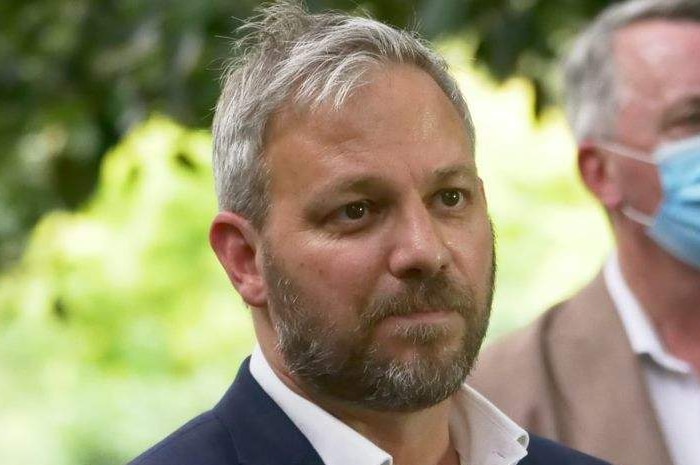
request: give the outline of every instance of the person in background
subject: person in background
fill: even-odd
[[[581,34],[565,64],[565,86],[568,117],[578,144],[578,166],[583,183],[607,212],[617,246],[596,278],[574,297],[542,314],[535,322],[485,349],[469,382],[524,427],[620,465],[700,465],[700,2],[696,0],[634,0],[610,6]]]
[[[336,13],[309,15],[298,3],[286,1],[270,5],[243,27],[248,34],[239,44],[240,55],[225,76],[214,122],[214,167],[220,210],[211,227],[210,242],[231,282],[250,309],[258,344],[218,406],[194,419],[131,463],[138,465],[319,465],[512,465],[604,465],[600,461],[525,432],[463,382],[477,354],[488,323],[494,278],[493,237],[483,189],[474,160],[474,132],[466,103],[441,58],[414,35],[365,18]]]

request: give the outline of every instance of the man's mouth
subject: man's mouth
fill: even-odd
[[[456,313],[452,310],[436,309],[419,309],[405,314],[391,315],[384,320],[388,322],[415,323],[430,324],[443,323]]]

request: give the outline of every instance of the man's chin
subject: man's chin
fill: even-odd
[[[408,317],[390,317],[379,323],[373,332],[373,351],[381,353],[383,358],[401,361],[406,361],[427,356],[443,356],[447,353],[451,353],[459,349],[464,340],[464,320],[450,315],[448,317],[431,315],[414,319],[412,315]]]
[[[373,345],[370,356],[372,360],[371,364],[377,366],[395,366],[402,365],[406,367],[419,366],[446,367],[456,362],[464,353],[463,339],[456,335],[449,334],[438,337],[416,341],[411,337],[395,337],[388,341],[379,341]]]

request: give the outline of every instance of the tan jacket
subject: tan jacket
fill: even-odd
[[[468,383],[481,392],[518,423],[533,433],[545,436],[618,465],[664,465],[672,463],[653,410],[638,358],[633,354],[621,322],[610,298],[601,273],[596,279],[572,299],[549,310],[532,324],[487,347],[480,357],[476,368]]]

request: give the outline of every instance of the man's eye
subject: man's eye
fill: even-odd
[[[458,189],[445,189],[440,192],[439,195],[440,202],[445,206],[450,207],[455,207],[460,205],[464,202],[465,198],[465,193]]]
[[[342,208],[342,216],[348,219],[352,220],[356,220],[361,219],[369,213],[370,207],[367,201],[363,201],[361,202],[355,202],[348,204]]]

